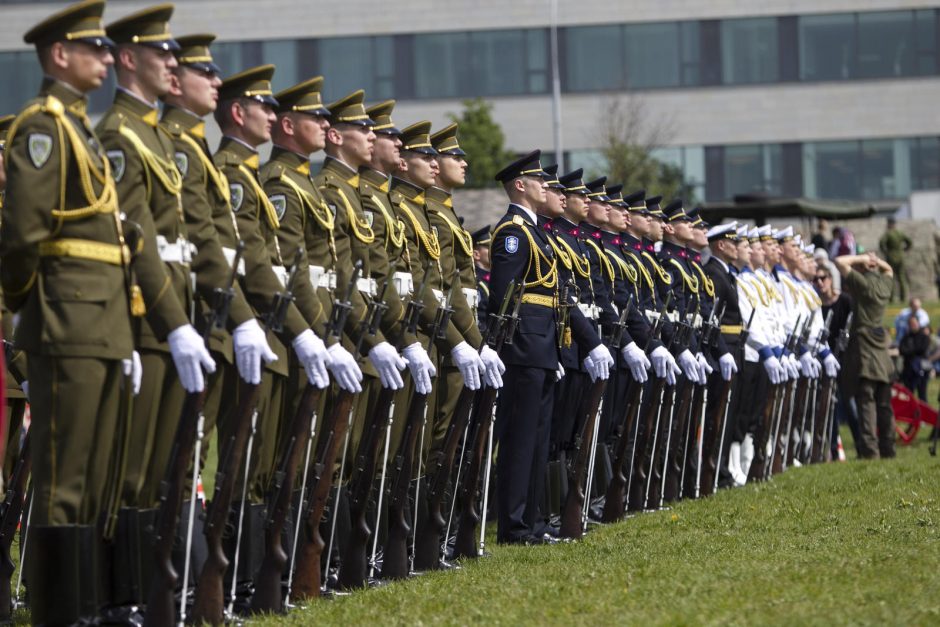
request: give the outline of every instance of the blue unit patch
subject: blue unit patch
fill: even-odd
[[[505,241],[505,248],[508,253],[513,254],[517,252],[519,247],[519,241],[518,237],[514,236],[508,236]]]

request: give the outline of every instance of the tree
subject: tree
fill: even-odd
[[[695,201],[692,188],[685,182],[681,168],[673,164],[663,162],[653,157],[653,152],[664,145],[670,137],[672,124],[669,119],[651,120],[643,102],[636,98],[615,98],[603,103],[598,132],[598,143],[607,171],[592,173],[595,177],[606,174],[610,183],[624,183],[624,195],[644,188],[649,195],[661,195],[667,200],[680,197],[692,205]]]
[[[514,153],[504,148],[505,138],[501,128],[492,116],[492,105],[481,98],[463,100],[463,111],[460,116],[450,113],[448,117],[459,124],[459,141],[461,148],[467,153],[468,169],[466,188],[492,187],[496,185],[494,178],[495,174],[511,161]]]

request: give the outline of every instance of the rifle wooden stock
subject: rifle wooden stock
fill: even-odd
[[[292,600],[304,600],[320,596],[321,587],[321,557],[325,544],[320,532],[320,526],[333,484],[334,467],[337,456],[345,442],[345,437],[350,425],[350,414],[356,393],[341,390],[321,430],[318,439],[312,481],[313,487],[309,504],[303,523],[304,541],[297,550],[295,572],[291,594]]]
[[[791,381],[786,387],[786,392],[784,396],[784,405],[775,431],[776,435],[771,470],[771,474],[778,474],[785,469],[787,451],[797,393],[797,389],[804,379],[800,378],[795,382]]]
[[[738,377],[733,374],[730,380],[722,383],[721,395],[717,404],[715,414],[706,420],[706,428],[703,437],[703,461],[700,490],[701,495],[707,496],[712,494],[721,461],[722,438],[725,434],[727,429],[727,410],[730,403],[734,383]]]
[[[12,618],[11,580],[15,570],[15,565],[12,559],[11,551],[12,545],[21,517],[25,501],[26,488],[31,469],[32,453],[30,443],[30,430],[25,435],[21,452],[7,490],[0,515],[0,620],[8,621]]]
[[[664,501],[672,502],[680,498],[682,489],[681,480],[685,457],[685,451],[690,439],[690,428],[692,421],[692,413],[694,408],[693,397],[697,386],[686,380],[682,387],[681,395],[670,426],[672,434],[669,440],[669,446],[665,453],[665,482],[661,497]]]
[[[419,518],[420,509],[416,507],[416,537],[414,551],[414,566],[416,570],[439,569],[441,538],[447,523],[441,510],[458,447],[465,433],[470,416],[471,408],[476,392],[464,386],[458,398],[454,413],[448,427],[442,449],[428,465],[428,477],[427,506],[425,514]]]
[[[368,542],[372,532],[367,521],[367,516],[377,465],[376,461],[392,404],[397,391],[384,387],[380,392],[372,415],[368,421],[366,431],[361,439],[347,493],[351,518],[351,526],[345,548],[342,552],[338,577],[339,586],[344,590],[362,587],[366,584]]]
[[[828,440],[830,434],[826,432],[828,427],[828,422],[831,406],[835,401],[834,397],[835,387],[835,379],[824,376],[820,398],[814,418],[816,423],[810,457],[811,463],[817,463],[825,461],[825,444]]]
[[[810,379],[804,377],[799,379],[791,414],[791,420],[788,424],[788,432],[786,436],[784,449],[785,453],[784,460],[784,468],[792,466],[797,451],[800,445],[799,443],[795,447],[792,443],[792,435],[796,421],[795,418],[802,418],[806,409],[806,405],[810,391],[811,383]],[[799,435],[799,442],[802,442],[802,424]],[[793,415],[799,411],[799,416]]]
[[[657,426],[656,445],[652,451],[649,489],[645,496],[644,509],[657,509],[662,505],[663,489],[663,474],[666,470],[667,453],[671,445],[672,426],[675,416],[675,410],[677,386],[666,387],[662,405],[657,420]]]
[[[585,498],[590,498],[585,493],[585,485],[597,421],[597,414],[606,386],[607,380],[595,380],[580,402],[577,415],[581,422],[578,441],[575,448],[575,460],[569,472],[568,490],[562,512],[559,536],[569,538],[581,538],[583,534],[583,520],[582,515]]]
[[[756,426],[754,437],[754,457],[749,472],[748,480],[763,481],[765,474],[765,467],[767,463],[767,450],[774,416],[780,395],[780,385],[772,385],[770,396],[765,402],[761,418]]]
[[[602,519],[606,523],[615,522],[623,517],[626,510],[627,493],[629,481],[633,473],[633,457],[635,453],[637,441],[637,432],[642,395],[643,385],[633,381],[630,385],[621,432],[613,449],[613,473],[605,494],[605,502]]]
[[[469,454],[465,456],[464,467],[461,473],[461,484],[459,490],[460,502],[453,558],[478,558],[477,537],[476,530],[485,512],[480,511],[479,496],[484,467],[490,461],[486,459],[487,444],[490,430],[492,426],[492,412],[497,400],[497,390],[487,386],[482,391],[474,406],[471,424],[471,432],[468,436],[471,448]]]
[[[290,427],[290,437],[283,453],[278,472],[275,477],[268,501],[268,517],[266,523],[265,552],[263,560],[254,581],[254,591],[250,610],[254,613],[284,611],[281,581],[288,558],[282,543],[282,531],[289,515],[296,477],[311,431],[311,421],[324,391],[308,383]]]
[[[658,427],[658,416],[663,403],[666,386],[665,379],[657,378],[651,386],[648,405],[638,428],[636,446],[641,453],[640,457],[635,460],[634,477],[628,496],[628,511],[641,511],[645,504],[645,487],[650,474],[654,455],[655,434]]]
[[[208,547],[208,557],[198,578],[191,618],[195,624],[206,623],[219,626],[224,620],[224,588],[223,581],[229,562],[223,549],[223,537],[236,485],[238,471],[242,464],[251,430],[252,416],[256,408],[260,386],[239,381],[240,393],[239,405],[235,417],[235,430],[225,448],[216,476],[216,486],[206,519],[204,531]],[[250,459],[243,462],[250,463]]]
[[[145,625],[163,626],[173,624],[176,618],[175,595],[179,577],[172,563],[172,550],[174,545],[186,480],[198,433],[198,425],[205,401],[206,393],[205,389],[201,392],[187,394],[177,427],[165,478],[160,485],[160,502],[154,540],[155,563],[148,596]]]
[[[427,405],[428,395],[413,391],[409,407],[402,439],[395,457],[390,482],[387,537],[383,550],[383,562],[381,574],[382,579],[402,579],[407,577],[409,572],[408,547],[408,537],[411,527],[408,523],[408,494],[421,424],[424,419]]]

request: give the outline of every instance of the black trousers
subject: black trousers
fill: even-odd
[[[504,385],[501,391],[497,408],[495,425],[498,444],[496,475],[498,517],[497,540],[501,542],[519,542],[532,534],[540,520],[539,505],[544,489],[550,435],[555,374],[552,370],[509,365],[503,377]]]

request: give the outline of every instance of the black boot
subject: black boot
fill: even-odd
[[[85,525],[68,525],[64,526],[32,526],[29,531],[30,539],[26,564],[30,592],[32,624],[48,626],[69,625],[95,622],[100,603],[99,572],[100,539],[95,526]]]

